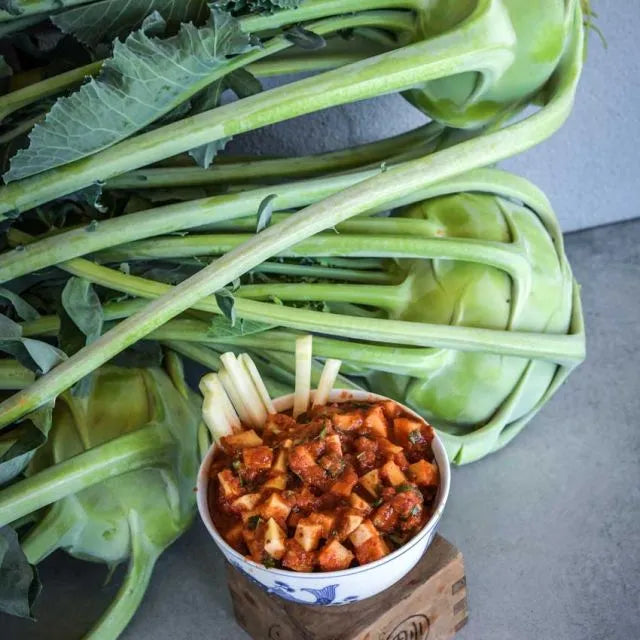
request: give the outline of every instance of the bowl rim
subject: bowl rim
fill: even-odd
[[[347,569],[329,572],[298,572],[284,569],[270,568],[247,558],[228,544],[216,528],[209,510],[208,500],[209,477],[208,472],[216,446],[215,441],[210,447],[203,459],[198,472],[196,492],[197,505],[200,517],[214,541],[226,555],[234,557],[237,561],[276,576],[300,579],[332,579],[352,576],[375,569],[395,560],[411,549],[433,530],[440,520],[447,501],[450,489],[450,464],[444,445],[434,429],[434,438],[432,446],[440,474],[440,484],[436,498],[436,508],[421,530],[408,542],[386,556],[376,561]],[[329,402],[368,401],[373,402],[391,400],[400,406],[407,413],[429,426],[428,422],[416,412],[394,399],[364,390],[348,389],[333,389],[329,396]],[[288,394],[272,400],[276,408],[279,412],[292,407],[294,394]],[[311,400],[315,394],[315,390],[311,390]]]

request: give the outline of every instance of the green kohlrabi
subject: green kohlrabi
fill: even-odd
[[[0,492],[0,522],[5,525],[43,509],[41,518],[22,542],[23,551],[31,563],[36,564],[54,550],[60,548],[81,559],[113,566],[128,560],[129,569],[115,600],[88,636],[109,639],[116,637],[128,623],[144,594],[156,560],[165,548],[186,530],[193,518],[195,509],[194,482],[199,461],[198,432],[200,421],[200,401],[185,385],[179,360],[173,353],[166,357],[167,372],[160,368],[135,369],[108,365],[95,372],[96,383],[90,395],[81,398],[68,391],[57,399],[48,441],[37,452],[27,469],[27,479],[17,481]]]

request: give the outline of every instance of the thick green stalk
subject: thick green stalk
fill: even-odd
[[[266,262],[251,271],[256,272],[312,278],[336,280],[345,280],[352,283],[369,284],[374,285],[389,284],[394,281],[387,272],[362,269],[349,269],[327,266],[305,265],[301,265],[289,263]]]
[[[432,122],[422,127],[393,137],[352,148],[328,153],[302,157],[269,159],[225,164],[214,164],[208,169],[195,167],[157,168],[140,169],[114,178],[105,183],[105,189],[143,189],[225,184],[232,182],[250,182],[255,179],[264,183],[273,178],[286,178],[287,180],[355,168],[371,163],[378,163],[409,147],[427,147],[442,133],[443,127],[437,123]]]
[[[314,335],[314,355],[319,358],[336,358],[352,364],[404,375],[425,376],[428,372],[440,369],[452,355],[448,352],[440,349],[390,346],[332,339]],[[179,340],[181,345],[196,344],[219,344],[241,348],[257,350],[261,353],[272,352],[280,352],[290,358],[295,354],[295,340],[301,334],[277,330],[242,336],[227,336],[217,337],[210,332],[206,323],[189,320],[174,320],[153,332],[150,337],[173,344]],[[291,361],[292,368],[295,363]]]
[[[104,61],[97,61],[71,70],[32,84],[0,97],[0,121],[12,113],[23,107],[43,98],[60,93],[65,90],[81,83],[89,76],[97,75]]]
[[[327,313],[240,298],[236,298],[234,307],[238,317],[301,330],[340,336],[347,338],[425,347],[436,347],[466,351],[482,350],[491,353],[542,359],[560,363],[581,361],[584,357],[584,342],[580,336],[546,334],[453,326]],[[159,299],[142,311],[124,321],[113,331],[117,332],[137,317],[146,316],[150,307],[155,307],[159,300],[167,300],[166,306],[175,306],[167,298],[185,289],[185,283],[191,282],[212,267],[206,268],[188,280],[175,287],[135,276],[130,276],[79,258],[60,265],[65,271],[106,287],[141,297]],[[221,313],[214,297],[201,296],[190,303],[192,308],[210,313]],[[150,331],[163,325],[156,317],[148,320],[154,327]],[[74,356],[57,367],[54,372],[59,373]],[[256,246],[255,238],[240,246],[245,247]],[[233,250],[215,263],[228,260]],[[251,260],[256,256],[244,254],[244,259]],[[102,342],[110,332],[92,344]],[[12,401],[10,397],[0,408]]]
[[[74,527],[80,524],[79,520],[71,517],[68,509],[61,508],[57,505],[53,505],[44,516],[29,532],[21,543],[22,550],[31,564],[37,564],[57,549],[65,536],[71,532]]]
[[[0,426],[6,425],[45,403],[127,347],[196,303],[254,267],[302,240],[354,216],[395,202],[429,186],[484,165],[491,164],[526,150],[558,129],[570,114],[582,65],[583,46],[582,13],[577,5],[574,26],[574,36],[566,54],[550,83],[549,100],[543,109],[512,125],[391,169],[306,208],[287,221],[270,227],[235,250],[230,252],[148,305],[145,309],[130,317],[42,377],[26,390],[15,394],[0,405]],[[472,349],[496,344],[497,332],[463,328],[463,334],[455,333],[461,327],[437,327],[448,331],[448,347],[456,349],[465,346]],[[499,340],[508,340],[521,351],[525,343],[527,357],[536,357],[541,344],[564,338],[561,350],[566,351],[566,340],[572,341],[573,336],[548,336],[504,333]],[[579,357],[585,346],[573,344],[574,357]],[[251,302],[255,306],[265,303]],[[479,338],[481,344],[473,343]]]
[[[120,437],[86,451],[35,474],[0,491],[0,527],[25,515],[99,482],[139,468],[163,464],[170,458],[175,443],[166,430],[157,426],[151,426]]]
[[[161,160],[207,143],[325,108],[410,88],[424,82],[468,71],[478,71],[486,77],[501,74],[511,63],[515,35],[504,7],[493,0],[481,0],[475,13],[457,29],[427,41],[421,42],[244,99],[125,140],[93,155],[10,184],[0,190],[0,213],[25,210],[85,187],[91,184]],[[259,53],[251,52],[231,60],[225,72],[252,61]],[[333,21],[332,29],[343,27],[350,19],[346,17]],[[542,138],[531,131],[527,146],[535,144]],[[276,46],[270,43],[261,52],[275,52]],[[276,42],[288,43],[285,38],[274,38]]]
[[[267,300],[271,297],[275,297],[283,301],[310,301],[347,302],[379,307],[388,311],[400,311],[410,300],[410,289],[402,285],[383,285],[379,286],[371,285],[336,284],[330,283],[325,284],[303,283],[266,283],[268,284],[245,285],[234,292],[235,297],[259,300]]]
[[[276,210],[306,206],[376,174],[374,170],[346,176],[313,179],[276,187],[266,187],[238,193],[228,194],[163,206],[99,222],[95,228],[77,228],[36,241],[13,229],[9,231],[10,240],[20,245],[21,249],[0,253],[0,282],[5,282],[75,257],[88,254],[113,245],[217,222],[255,214],[264,198],[277,191],[277,197],[272,203]]]
[[[115,598],[106,611],[87,635],[85,640],[112,640],[120,636],[138,608],[148,586],[156,561],[163,549],[151,543],[145,534],[139,515],[134,511],[130,511],[128,516],[131,544],[131,555],[126,576]]]

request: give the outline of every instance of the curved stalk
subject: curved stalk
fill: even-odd
[[[105,60],[99,60],[30,85],[0,97],[0,121],[19,109],[43,98],[63,92],[80,84],[90,77],[98,75]],[[291,47],[293,43],[281,37],[274,37],[259,50],[240,55],[228,62],[230,66],[224,69],[222,75],[218,70],[206,81],[205,86],[234,69],[244,67],[263,76],[277,75],[281,73],[313,70],[313,60],[281,61],[267,62],[260,60]],[[379,26],[400,32],[413,30],[413,24],[409,16],[399,12],[379,11],[340,18],[327,20],[320,23],[308,25],[309,29],[321,35],[326,35],[345,28],[356,28],[366,26]],[[346,57],[346,63],[354,62],[353,56]],[[332,60],[328,68],[333,68],[338,58]],[[327,61],[320,64],[320,69],[327,68]],[[367,57],[360,54],[354,61]],[[199,83],[198,89],[202,88]]]
[[[0,527],[25,515],[104,480],[139,468],[163,464],[172,454],[174,443],[170,435],[166,431],[155,426],[151,426],[120,437],[68,459],[3,489],[0,493]]]
[[[43,560],[60,546],[62,541],[77,525],[78,521],[69,516],[69,512],[59,505],[53,505],[39,522],[33,528],[21,543],[22,550],[31,564],[37,564]]]
[[[543,109],[517,123],[391,169],[306,208],[288,221],[270,227],[237,249],[222,257],[124,321],[39,379],[26,390],[15,394],[0,404],[0,426],[5,426],[51,399],[131,344],[145,336],[200,300],[286,248],[358,214],[389,205],[421,189],[484,165],[493,163],[526,150],[558,129],[570,114],[581,69],[583,49],[582,12],[577,3],[574,20],[574,35],[566,54],[549,84],[549,101]],[[562,341],[563,360],[568,349],[576,360],[583,356],[584,342],[573,336],[547,336],[515,334],[499,335],[521,352],[524,342],[527,357],[538,357],[539,353],[555,353]],[[499,334],[489,330],[465,329],[463,334],[451,335],[458,327],[438,327],[448,331],[447,337],[440,334],[449,349],[494,346]]]
[[[105,183],[105,189],[142,189],[226,184],[234,181],[249,182],[255,179],[263,182],[275,178],[287,178],[288,180],[354,168],[371,163],[378,163],[409,147],[430,145],[443,131],[442,125],[432,122],[424,126],[402,134],[382,140],[339,151],[302,157],[269,159],[223,164],[214,164],[208,169],[197,167],[153,168],[141,169],[113,178]]]
[[[112,640],[120,636],[138,608],[147,588],[157,559],[164,549],[152,544],[145,536],[142,524],[138,515],[135,511],[130,511],[128,516],[131,544],[131,555],[126,576],[115,598],[106,611],[87,635],[86,640]]]
[[[478,72],[487,77],[501,74],[511,63],[515,35],[505,8],[494,0],[480,0],[472,16],[456,29],[437,37],[373,57],[366,60],[264,92],[125,140],[92,155],[5,186],[0,191],[0,214],[25,210],[117,175],[186,151],[207,143],[325,108],[406,89],[428,81],[469,71]],[[269,43],[262,50],[235,57],[225,69],[225,73],[291,44],[286,38],[280,37]],[[350,17],[342,17],[326,25],[328,30],[344,29]],[[537,134],[526,142],[526,146],[531,146],[541,139]]]

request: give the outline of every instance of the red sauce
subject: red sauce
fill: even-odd
[[[223,438],[210,469],[209,507],[216,527],[227,542],[239,552],[264,565],[297,571],[337,571],[378,560],[409,541],[424,525],[432,513],[439,483],[439,474],[431,447],[434,435],[431,427],[405,413],[394,401],[375,403],[339,403],[316,408],[295,420],[288,414],[270,415],[262,433],[248,430]]]

